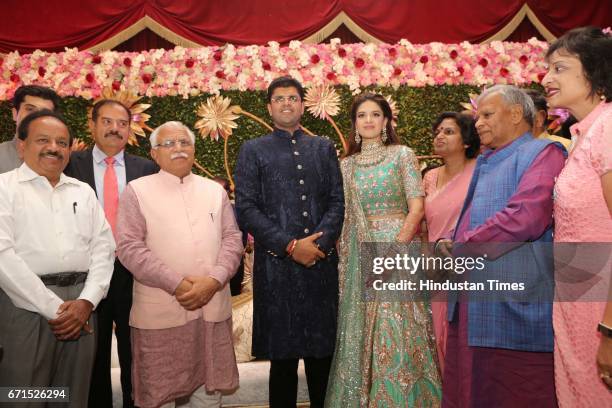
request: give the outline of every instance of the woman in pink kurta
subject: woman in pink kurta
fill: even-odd
[[[567,109],[579,121],[570,128],[575,142],[566,163],[556,182],[554,214],[555,222],[555,243],[579,242],[588,243],[612,243],[612,102],[612,39],[600,30],[592,27],[572,30],[552,44],[546,55],[550,68],[543,82],[547,92],[547,100],[550,107]],[[612,339],[597,333],[598,322],[612,327],[612,305],[605,302],[605,296],[587,301],[555,302],[553,312],[553,323],[555,335],[555,378],[558,401],[560,407],[595,407],[612,406],[612,396],[605,382],[612,386],[612,358],[607,356],[612,356]],[[604,289],[608,287],[612,265],[612,257],[607,256],[607,265],[602,268]],[[597,360],[607,365],[598,372]],[[562,272],[559,268],[556,272],[558,281]]]
[[[454,229],[463,204],[475,165],[474,157],[479,153],[480,143],[475,127],[473,118],[467,115],[451,112],[445,112],[438,116],[433,125],[434,139],[433,143],[434,153],[441,156],[445,164],[426,173],[423,180],[426,195],[425,204],[425,218],[427,223],[428,241],[433,242],[444,237],[449,238]],[[431,305],[435,336],[441,371],[443,370],[448,322],[446,314],[447,308],[447,303],[444,297],[440,295],[440,299],[432,299]]]

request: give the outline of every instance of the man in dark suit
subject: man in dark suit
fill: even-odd
[[[304,90],[298,81],[290,77],[274,79],[268,88],[267,107],[275,126],[272,133],[246,142],[242,145],[235,170],[237,215],[240,228],[254,236],[255,258],[253,272],[253,356],[270,359],[269,399],[271,408],[296,406],[298,359],[304,358],[311,407],[323,407],[335,341],[338,294],[338,257],[334,246],[341,231],[344,213],[344,200],[341,174],[334,144],[327,138],[309,136],[300,129],[300,120],[304,110]]]
[[[70,162],[64,173],[89,184],[95,191],[115,234],[115,227],[118,196],[129,182],[137,178],[155,173],[160,169],[151,160],[124,153],[130,131],[131,117],[129,109],[117,101],[108,99],[97,102],[93,108],[90,126],[95,145],[92,149],[72,153]],[[98,315],[98,343],[89,396],[89,407],[112,407],[112,392],[110,370],[112,329],[115,322],[119,360],[121,369],[121,381],[123,396],[123,407],[133,407],[131,379],[131,355],[129,317],[132,301],[132,293],[133,279],[131,274],[119,261],[115,260],[114,270],[107,297],[101,301],[97,309]]]

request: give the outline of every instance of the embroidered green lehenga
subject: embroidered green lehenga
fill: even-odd
[[[362,152],[342,160],[341,167],[344,181],[346,212],[339,248],[340,299],[336,345],[325,403],[326,407],[433,407],[441,405],[441,382],[435,349],[429,304],[422,301],[386,301],[382,299],[366,302],[363,295],[364,287],[359,260],[360,242],[394,242],[408,211],[407,199],[424,195],[415,155],[410,148],[398,145],[387,146],[375,145],[365,147]]]

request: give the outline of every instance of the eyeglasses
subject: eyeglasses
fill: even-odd
[[[187,139],[178,139],[174,140],[167,140],[154,146],[154,148],[162,147],[163,148],[170,148],[175,147],[177,143],[182,147],[186,148],[187,147],[191,147],[193,144],[191,140]]]
[[[276,103],[277,104],[281,104],[287,101],[291,103],[295,103],[301,100],[300,99],[297,95],[292,95],[290,96],[278,96],[271,98],[272,102]]]

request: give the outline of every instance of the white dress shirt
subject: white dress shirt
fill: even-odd
[[[9,297],[15,306],[40,314],[48,319],[56,318],[58,308],[64,302],[43,284],[39,276],[56,273],[88,271],[88,275],[79,298],[90,301],[96,307],[101,299],[106,296],[113,270],[115,245],[112,232],[94,192],[89,185],[62,174],[57,185],[53,187],[46,178],[37,174],[24,163],[17,169],[0,175],[0,287]]]
[[[97,145],[94,145],[92,152],[93,160],[94,178],[98,200],[104,209],[104,176],[107,166],[106,162],[104,161],[107,156]],[[115,161],[113,165],[117,179],[118,193],[120,197],[126,185],[126,171],[124,154],[124,150],[122,150],[114,156]]]

